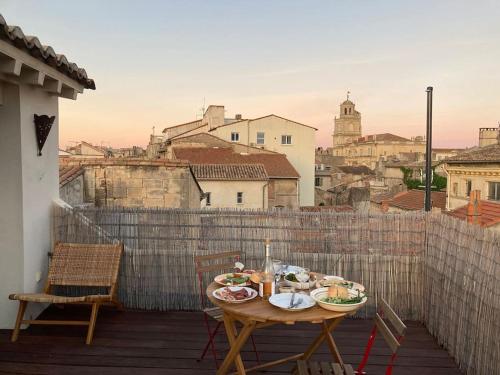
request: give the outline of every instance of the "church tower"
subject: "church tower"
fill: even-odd
[[[361,131],[361,115],[355,108],[355,104],[349,100],[349,91],[347,94],[347,100],[340,104],[340,113],[339,117],[335,117],[334,122],[333,145],[334,148],[341,145],[352,143],[352,141],[362,136]]]

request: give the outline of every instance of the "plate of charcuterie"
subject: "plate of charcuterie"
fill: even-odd
[[[220,288],[213,291],[213,296],[217,299],[225,302],[232,303],[240,303],[248,301],[256,297],[258,293],[253,289],[247,287],[229,286],[227,287]]]

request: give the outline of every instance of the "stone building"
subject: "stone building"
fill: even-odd
[[[200,208],[200,203],[203,196],[203,192],[188,163],[162,160],[122,159],[87,159],[78,161],[65,158],[60,161],[67,166],[80,166],[84,171],[84,203],[94,204],[99,207],[104,206],[178,208]]]
[[[479,131],[479,147],[483,147],[491,145],[497,144],[498,137],[500,136],[500,125],[496,128],[480,128]]]
[[[314,192],[315,136],[316,128],[272,114],[254,119],[243,119],[241,115],[237,115],[233,118],[225,118],[224,106],[215,106],[211,105],[205,112],[202,119],[164,129],[164,138],[166,142],[178,137],[204,133],[208,133],[229,142],[251,147],[257,147],[267,150],[285,154],[290,162],[301,176],[299,183],[299,195],[300,205],[310,206],[314,204]]]
[[[267,189],[268,202],[266,207],[283,207],[294,209],[299,208],[299,174],[287,159],[286,155],[276,153],[264,152],[251,154],[244,152],[236,152],[232,147],[186,147],[186,145],[177,144],[172,149],[172,156],[173,160],[183,160],[188,161],[193,164],[214,164],[221,165],[225,164],[238,165],[247,165],[254,164],[263,165],[268,176]],[[205,183],[200,182],[205,192]],[[214,142],[218,139],[214,137]],[[258,193],[259,197],[262,193]]]
[[[81,142],[71,147],[69,147],[65,150],[70,153],[71,157],[82,158],[93,158],[91,159],[100,158],[104,158],[108,156],[107,152],[103,147],[96,146],[82,140]]]
[[[448,179],[447,192],[448,196],[447,209],[451,210],[468,204],[471,191],[476,190],[480,191],[482,197],[491,201],[500,201],[500,139],[497,139],[497,143],[482,147],[467,150],[452,157],[445,160],[444,168]]]
[[[361,115],[355,108],[355,104],[349,99],[341,103],[339,117],[334,119],[333,148],[333,155],[344,157],[346,164],[351,165],[362,164],[374,169],[379,160],[386,160],[391,157],[397,157],[401,158],[401,154],[412,153],[425,153],[425,141],[423,137],[416,137],[409,139],[389,133],[385,133],[362,136]]]

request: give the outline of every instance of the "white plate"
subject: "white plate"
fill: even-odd
[[[338,304],[330,303],[322,301],[322,299],[328,296],[328,288],[324,287],[311,291],[310,295],[322,308],[333,311],[338,312],[352,312],[357,310],[364,305],[367,301],[367,297],[365,295],[360,303],[352,304]],[[358,292],[354,290],[348,289],[350,296],[356,296]]]
[[[293,293],[279,293],[281,294],[276,294],[270,297],[269,301],[272,305],[288,311],[301,311],[308,308],[313,307],[316,303],[310,296],[303,294],[296,293],[295,295],[294,302],[297,302],[302,297],[302,302],[298,305],[291,309],[289,308],[291,300]]]
[[[243,286],[250,285],[250,274],[246,274],[241,272],[236,272],[234,273],[227,273],[219,275],[217,275],[214,279],[214,281],[220,285],[227,286]],[[230,284],[225,284],[223,280],[228,276],[234,275],[235,274],[240,274],[246,277],[247,277],[247,281],[243,283],[239,284],[234,284],[236,285]]]
[[[214,290],[212,294],[217,299],[225,302],[232,303],[240,303],[248,301],[256,297],[258,294],[256,290],[247,287],[229,286],[228,287],[224,287]],[[220,295],[221,291],[222,291],[227,288],[233,291],[238,291],[242,289],[246,289],[250,296],[245,299],[239,300],[229,300],[224,298]]]

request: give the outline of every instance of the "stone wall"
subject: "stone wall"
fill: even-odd
[[[153,165],[86,165],[85,170],[85,198],[87,203],[95,203],[96,207],[107,206],[138,207],[185,208],[200,208],[200,192],[189,167],[184,167]]]
[[[268,206],[273,207],[280,206],[292,209],[297,209],[299,206],[298,187],[298,183],[296,179],[270,179],[268,187]]]

